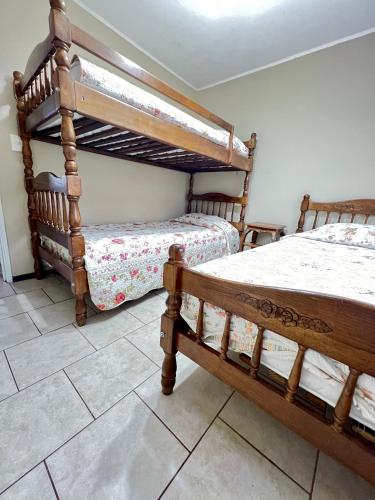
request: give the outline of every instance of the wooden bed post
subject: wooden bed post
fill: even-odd
[[[240,220],[240,225],[241,227],[239,231],[240,235],[240,239],[244,230],[244,222],[247,204],[248,202],[248,187],[249,183],[250,173],[248,170],[245,174],[242,197],[243,197],[243,201],[241,205]]]
[[[305,194],[301,203],[300,211],[300,215],[296,232],[299,233],[299,232],[303,232],[304,228],[305,219],[306,213],[309,210],[310,196],[311,195]]]
[[[192,200],[193,191],[194,179],[194,173],[190,173],[189,185],[189,189],[187,199],[187,213],[189,213],[191,212]]]
[[[76,297],[76,321],[79,326],[86,324],[87,314],[87,307],[84,296],[88,290],[87,275],[85,270],[83,257],[85,253],[84,237],[81,232],[81,217],[79,207],[79,201],[81,194],[81,179],[78,175],[78,168],[76,160],[76,138],[73,121],[75,108],[73,83],[70,77],[70,64],[68,53],[71,43],[71,35],[70,24],[65,12],[66,8],[64,0],[50,0],[51,10],[50,20],[54,34],[53,44],[56,50],[54,57],[56,65],[56,85],[60,90],[61,139],[62,146],[65,159],[65,173],[67,181],[67,197],[69,205],[69,218],[70,240],[69,248],[72,261],[73,275],[72,290]]]
[[[172,393],[175,384],[176,368],[177,370],[176,359],[177,348],[176,341],[176,327],[181,319],[180,314],[180,310],[182,302],[181,287],[181,271],[185,265],[183,258],[184,251],[182,246],[175,244],[170,247],[169,252],[169,260],[164,266],[164,286],[168,291],[168,298],[166,302],[167,308],[161,319],[161,323],[160,344],[164,351],[165,355],[162,367],[162,372],[161,381],[163,394],[168,395]]]
[[[247,204],[248,204],[248,190],[250,175],[250,171],[246,171],[245,174],[243,189],[242,198],[243,196],[243,201],[241,206],[240,219],[240,225],[241,227],[239,232],[241,237],[245,226],[244,222]],[[248,155],[250,159],[253,156],[256,145],[256,133],[252,133],[250,139],[245,143],[247,146],[249,151]]]
[[[17,102],[17,112],[19,133],[22,143],[22,153],[24,168],[24,181],[26,192],[27,192],[28,220],[31,233],[31,239],[32,253],[34,261],[34,270],[36,278],[40,280],[43,276],[43,271],[41,259],[39,253],[39,235],[37,229],[37,221],[34,196],[33,180],[34,180],[33,164],[32,153],[30,145],[31,136],[25,130],[25,103],[21,88],[22,74],[16,71],[13,73],[14,85],[14,91]]]

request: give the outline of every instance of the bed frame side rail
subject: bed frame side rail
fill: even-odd
[[[348,433],[344,428],[349,416],[358,377],[363,373],[375,376],[375,307],[337,297],[290,290],[256,286],[223,280],[198,273],[184,266],[182,246],[174,245],[170,249],[170,258],[164,269],[164,286],[168,289],[167,309],[161,319],[161,345],[165,353],[162,371],[162,389],[165,394],[171,394],[175,382],[176,366],[176,352],[180,351],[233,387],[313,444],[375,484],[375,447]],[[310,409],[304,407],[295,399],[299,386],[305,352],[310,348],[339,361],[349,366],[349,374],[334,410],[333,421],[328,423]],[[297,342],[298,350],[283,394],[258,377],[261,360],[263,334],[266,328]],[[227,357],[230,340],[230,323],[233,313],[259,326],[253,353],[247,370]],[[203,343],[204,331],[204,309],[206,303],[222,308],[226,316],[220,351],[216,351]],[[200,299],[196,331],[192,332],[180,315],[183,291]]]
[[[312,201],[309,194],[305,194],[302,200],[300,210],[300,215],[296,232],[302,232],[306,230],[306,216],[308,212],[313,212],[313,221],[310,229],[314,229],[320,225],[319,220],[321,215],[325,213],[325,219],[322,220],[323,224],[338,222],[340,222],[344,219],[351,223],[355,222],[367,224],[370,218],[375,216],[375,199],[361,199],[332,202],[318,202]]]

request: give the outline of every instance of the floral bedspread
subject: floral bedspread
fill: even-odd
[[[351,224],[331,224],[308,232],[284,237],[281,241],[197,266],[193,269],[202,273],[236,281],[274,287],[281,287],[337,295],[375,305],[375,226]],[[306,353],[300,386],[334,406],[348,374],[348,367],[310,349]],[[261,363],[287,378],[297,350],[297,344],[271,331],[265,331]],[[375,430],[375,379],[367,375],[362,375],[358,381],[351,413],[352,417]],[[234,315],[231,324],[230,350],[252,354],[258,328],[254,324]],[[220,347],[225,318],[225,311],[206,303],[204,317],[204,340]],[[192,328],[195,329],[198,312],[198,301],[195,297],[183,295],[182,315]]]
[[[173,123],[207,139],[217,144],[227,147],[229,146],[229,133],[224,130],[216,129],[199,120],[152,94],[134,85],[120,77],[88,61],[81,57],[73,56],[71,71],[73,77],[85,84],[94,88],[110,96],[122,101],[158,118]],[[233,148],[240,154],[247,157],[248,153],[248,149],[242,141],[236,137],[233,138]]]
[[[126,301],[136,299],[155,289],[162,287],[163,277],[163,265],[168,259],[168,250],[172,244],[177,243],[185,246],[185,257],[189,267],[239,251],[239,233],[230,223],[220,217],[201,214],[188,214],[182,217],[163,222],[91,225],[82,227],[82,232],[85,238],[85,265],[87,272],[91,299],[99,309],[106,310],[114,308]],[[42,235],[42,244],[65,261],[69,261],[70,257],[66,249]]]

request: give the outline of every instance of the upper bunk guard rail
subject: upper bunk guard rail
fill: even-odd
[[[311,200],[309,194],[305,194],[303,198],[300,209],[300,215],[296,232],[301,232],[306,230],[306,216],[308,212],[312,212],[313,218],[311,229],[315,229],[319,225],[319,219],[323,216],[323,224],[338,222],[350,222],[368,223],[370,219],[375,216],[375,199],[361,199],[332,202],[316,202]]]
[[[180,104],[209,121],[226,130],[233,136],[233,132],[234,126],[223,119],[182,94],[118,52],[97,40],[92,36],[75,25],[71,23],[71,30],[72,42],[82,48],[142,83],[162,94],[172,100]]]
[[[24,102],[25,132],[42,141],[59,143],[57,137],[48,137],[35,131],[44,123],[58,114],[61,108],[90,117],[99,122],[97,129],[103,123],[149,137],[173,149],[179,148],[195,155],[190,160],[196,160],[196,170],[216,171],[224,168],[252,171],[252,154],[254,149],[251,138],[248,142],[249,146],[249,158],[239,154],[234,146],[234,126],[163,82],[127,58],[102,43],[70,22],[66,14],[65,0],[50,0],[49,33],[45,40],[36,46],[27,63],[24,75],[18,72],[14,73],[15,92],[16,98]],[[201,117],[215,126],[228,132],[228,145],[220,145],[171,123],[164,124],[162,120],[117,100],[72,79],[70,72],[70,62],[68,53],[72,44],[75,44],[123,72]],[[193,171],[193,165],[176,158],[165,162],[145,157],[145,163],[173,168],[184,171]],[[106,151],[102,148],[95,147],[93,152],[136,161],[142,161],[141,155],[127,157]],[[90,145],[77,145],[81,149],[89,150]],[[102,116],[103,108],[106,112]]]
[[[176,368],[176,352],[181,352],[253,401],[259,406],[326,453],[341,461],[369,481],[375,484],[375,446],[346,431],[345,425],[348,421],[357,380],[362,373],[375,377],[375,306],[349,299],[310,292],[253,285],[212,277],[187,268],[183,258],[184,249],[179,245],[172,245],[169,251],[169,260],[164,267],[164,287],[168,290],[167,308],[161,320],[161,345],[165,354],[162,370],[162,389],[165,394],[171,394],[175,382]],[[303,407],[295,397],[300,384],[304,354],[308,348],[348,365],[348,375],[334,409],[332,420],[323,419],[310,407]],[[286,386],[280,390],[258,376],[261,360],[264,330],[270,330],[297,343],[298,349]],[[226,355],[231,337],[230,318],[234,314],[258,326],[257,338],[248,369]],[[203,316],[205,303],[224,309],[226,319],[222,337],[221,350],[216,350],[201,341],[205,337]],[[183,292],[199,299],[199,312],[195,332],[189,327],[180,314]]]

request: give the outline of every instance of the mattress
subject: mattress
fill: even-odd
[[[188,265],[194,265],[237,252],[239,247],[239,233],[230,223],[220,217],[201,214],[187,214],[182,217],[162,222],[91,225],[81,227],[85,240],[85,261],[91,298],[95,305],[102,310],[112,309],[129,300],[140,298],[151,290],[161,288],[163,284],[163,265],[168,259],[169,248],[173,243],[183,244]],[[44,235],[41,235],[41,245],[70,265],[71,260],[68,250]]]
[[[221,129],[216,129],[199,120],[152,94],[134,85],[120,77],[92,63],[81,57],[75,55],[72,60],[71,69],[71,74],[74,79],[105,94],[121,101],[162,120],[172,123],[209,140],[212,142],[227,148],[229,147],[229,133]],[[233,146],[236,152],[245,157],[248,157],[248,149],[240,139],[234,137],[233,142]],[[110,150],[116,151],[116,144]]]
[[[316,292],[339,296],[360,301],[375,306],[375,226],[350,224],[331,224],[309,232],[288,236],[278,242],[196,266],[193,270],[209,275],[238,282]],[[300,386],[334,407],[348,375],[348,367],[343,364],[309,349],[305,354]],[[285,378],[288,377],[297,352],[297,343],[270,331],[265,331],[261,363]],[[359,422],[375,430],[375,379],[363,373],[359,378],[355,392],[350,416]],[[257,333],[257,326],[237,316],[232,316],[229,347],[232,351],[252,354]],[[209,304],[205,304],[204,319],[204,341],[219,349],[226,315],[223,310]],[[199,305],[197,298],[184,294],[181,315],[193,330],[195,330]]]

